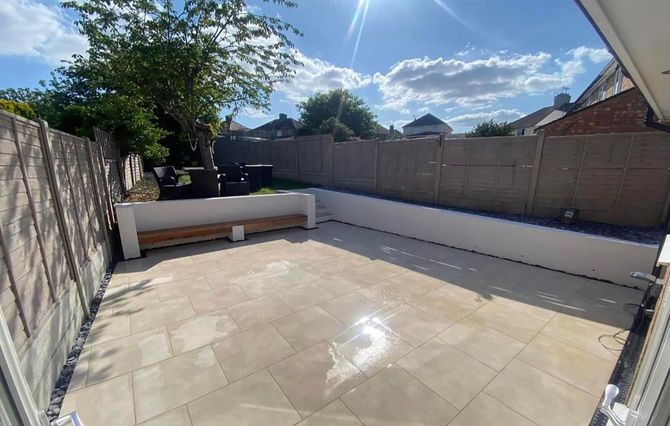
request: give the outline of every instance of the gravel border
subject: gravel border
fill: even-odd
[[[59,417],[63,401],[71,380],[77,363],[96,316],[115,267],[116,262],[112,261],[104,274],[100,285],[95,295],[90,304],[90,317],[86,319],[81,326],[78,334],[69,352],[53,391],[46,412],[49,421],[54,421]]]
[[[458,212],[494,218],[540,226],[618,239],[645,244],[659,245],[663,235],[663,228],[648,228],[636,226],[613,225],[604,223],[579,220],[576,224],[570,225],[562,223],[559,219],[538,217],[518,214],[491,212],[447,206],[430,203],[406,200],[382,195],[322,186],[316,188],[338,192],[392,201],[450,211]]]

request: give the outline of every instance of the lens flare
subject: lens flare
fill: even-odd
[[[357,34],[351,61],[350,66],[352,68],[356,59],[368,11],[370,2],[370,0],[359,0],[358,4],[350,25],[347,36],[348,38],[352,36],[358,26],[358,34]]]
[[[472,25],[467,22],[464,20],[459,16],[442,0],[433,0],[435,4],[445,11],[445,12],[455,20],[464,26],[470,29],[473,29]]]

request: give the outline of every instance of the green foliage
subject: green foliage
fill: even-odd
[[[29,119],[34,119],[38,117],[35,112],[31,107],[31,106],[25,103],[12,100],[0,99],[0,109],[4,110],[19,116]]]
[[[300,121],[305,125],[304,130],[306,134],[320,133],[323,124],[331,119],[335,120],[326,125],[326,133],[330,133],[333,128],[338,128],[342,131],[349,130],[356,136],[363,138],[369,138],[373,135],[375,128],[375,116],[362,99],[343,89],[336,89],[325,93],[317,93],[297,106],[301,113]]]
[[[318,134],[332,134],[334,142],[342,142],[347,140],[354,136],[354,132],[348,127],[343,123],[335,117],[331,117],[326,120],[322,122],[318,130]]]
[[[513,133],[514,129],[508,122],[497,122],[492,119],[491,120],[485,121],[478,124],[471,131],[466,133],[466,137],[480,137],[503,136],[508,136]]]
[[[269,105],[269,97],[275,85],[291,76],[297,61],[291,49],[292,45],[288,35],[300,35],[299,31],[278,17],[254,13],[244,0],[185,0],[178,6],[171,0],[68,0],[63,2],[64,6],[77,12],[79,16],[77,23],[81,33],[88,37],[89,47],[87,58],[78,57],[70,68],[79,68],[86,72],[80,76],[98,93],[118,93],[160,109],[177,121],[185,132],[198,140],[203,164],[207,168],[214,168],[210,147],[212,125],[218,125],[220,111],[225,108],[235,110],[242,108],[263,109]],[[292,8],[297,4],[289,0],[273,0],[273,3]]]
[[[168,133],[159,127],[152,110],[141,104],[135,99],[113,93],[103,94],[82,90],[81,85],[76,89],[73,79],[62,77],[55,81],[52,88],[42,90],[22,88],[0,90],[0,99],[9,99],[1,102],[11,102],[20,101],[33,111],[31,118],[41,118],[48,122],[50,127],[73,134],[93,138],[93,128],[97,127],[113,133],[123,155],[129,152],[137,153],[147,159],[161,163],[170,152],[158,142]]]

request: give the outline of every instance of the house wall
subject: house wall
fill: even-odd
[[[407,135],[407,136],[425,133],[429,132],[442,133],[451,133],[452,129],[446,125],[428,125],[430,126],[403,127],[403,135]]]
[[[603,101],[567,115],[560,119],[542,127],[546,136],[556,136],[640,132],[654,132],[658,130],[645,126],[645,122],[647,110],[647,104],[638,89],[631,89]]]

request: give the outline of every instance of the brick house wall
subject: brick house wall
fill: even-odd
[[[633,88],[606,99],[598,103],[568,114],[563,117],[540,128],[545,131],[545,136],[557,136],[614,133],[645,132],[653,132],[658,130],[646,126],[645,121],[648,105],[637,88]]]

